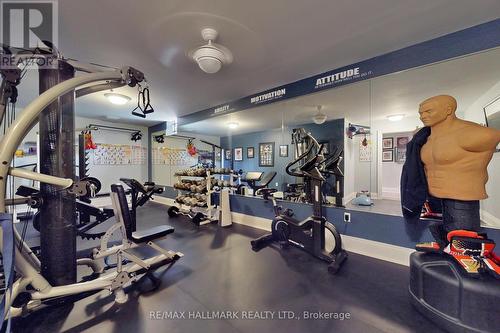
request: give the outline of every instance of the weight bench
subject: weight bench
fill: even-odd
[[[250,171],[245,174],[245,177],[240,180],[246,182],[250,188],[252,188],[254,197],[259,189],[268,187],[268,186],[277,174],[275,171],[267,172],[267,173],[255,171]],[[241,194],[241,184],[238,188],[238,193]]]
[[[120,177],[120,181],[126,184],[131,189],[132,201],[133,205],[132,209],[134,209],[145,204],[154,194],[161,194],[163,191],[163,187],[156,186],[154,182],[146,182],[144,185],[135,179],[121,178]],[[140,198],[137,197],[140,192],[142,194]]]
[[[118,255],[118,266],[120,266],[123,257],[146,269],[150,268],[148,264],[142,259],[131,253],[127,250],[145,245],[150,247],[164,255],[165,263],[174,262],[183,256],[183,253],[166,250],[155,244],[153,241],[163,238],[174,232],[174,227],[167,225],[160,225],[145,230],[133,231],[133,222],[123,186],[119,184],[113,184],[111,187],[111,196],[116,222],[105,234],[101,239],[101,244],[100,248],[95,250],[92,258],[99,261],[101,271],[105,268],[104,258],[114,254]],[[122,243],[108,248],[108,242],[113,234],[120,230],[122,234]]]
[[[133,231],[132,226],[132,220],[130,212],[128,208],[128,204],[123,186],[116,184],[111,185],[113,205],[116,217],[119,213],[125,228],[127,239],[135,243],[142,243],[159,238],[165,237],[167,235],[174,232],[174,228],[172,226],[164,225],[157,226],[146,230],[139,231]]]

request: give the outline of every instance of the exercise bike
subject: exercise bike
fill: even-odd
[[[346,251],[342,249],[341,237],[334,225],[329,222],[323,217],[322,210],[322,201],[321,186],[324,179],[318,167],[323,163],[325,157],[320,153],[322,146],[309,134],[312,139],[313,143],[306,152],[287,165],[286,171],[290,176],[303,177],[311,184],[310,188],[313,207],[313,215],[301,221],[298,220],[293,217],[293,211],[290,209],[283,210],[282,207],[278,206],[272,194],[278,190],[267,188],[261,189],[256,193],[262,195],[265,200],[271,199],[274,209],[275,217],[272,222],[271,227],[271,233],[251,241],[252,249],[256,252],[269,245],[274,242],[278,242],[282,248],[291,245],[295,246],[328,263],[329,263],[328,270],[331,274],[336,274],[348,256]],[[299,168],[292,170],[291,167],[295,165],[311,153],[313,148],[317,148],[316,154]]]

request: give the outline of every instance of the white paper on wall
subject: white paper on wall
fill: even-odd
[[[359,142],[359,161],[362,162],[370,162],[371,160],[372,143],[370,138],[365,138],[361,139],[360,137]]]
[[[147,152],[146,148],[139,146],[122,145],[114,144],[110,144],[96,143],[97,148],[93,150],[93,165],[118,165],[141,164],[145,164],[147,157]]]

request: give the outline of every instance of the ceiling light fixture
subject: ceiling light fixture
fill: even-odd
[[[322,106],[320,105],[317,106],[318,113],[313,116],[313,119],[314,123],[319,125],[324,123],[327,119],[327,115],[326,115],[322,113],[321,114],[321,110]]]
[[[132,99],[131,98],[125,95],[112,92],[110,93],[105,93],[104,96],[113,104],[119,105],[123,105],[130,101]]]
[[[405,115],[403,114],[394,114],[396,115],[391,115],[387,116],[387,119],[390,121],[394,122],[399,121],[403,119]]]
[[[235,129],[239,127],[239,123],[235,122],[231,122],[227,123],[227,126],[231,129]]]
[[[233,58],[231,51],[225,47],[214,42],[218,35],[218,32],[214,29],[210,28],[204,28],[201,32],[203,39],[209,43],[196,48],[188,53],[188,56],[194,60],[198,65],[200,69],[206,73],[212,74],[218,72],[224,64],[232,64]]]

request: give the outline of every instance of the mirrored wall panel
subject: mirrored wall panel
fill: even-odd
[[[172,176],[177,169],[207,163],[205,156],[215,155],[215,167],[231,169],[238,178],[234,186],[240,185],[237,195],[254,195],[257,189],[264,186],[277,189],[276,196],[285,200],[307,202],[307,183],[297,173],[318,151],[314,149],[303,155],[312,144],[311,137],[321,148],[321,154],[327,162],[332,162],[329,169],[323,164],[320,168],[325,179],[322,190],[325,204],[344,206],[348,208],[401,216],[400,193],[400,181],[402,168],[406,160],[406,145],[423,125],[418,114],[420,103],[429,97],[445,94],[455,97],[458,103],[456,114],[459,118],[486,126],[498,128],[500,109],[500,49],[492,50],[364,81],[292,99],[219,116],[180,126],[178,134],[186,137],[166,137],[163,143],[153,141],[153,173],[155,182],[168,185],[174,182]],[[495,153],[488,167],[489,180],[486,187],[489,198],[481,201],[482,220],[485,225],[500,227],[500,208],[495,203],[500,202],[500,154]],[[189,156],[189,144],[196,146],[197,154]]]

